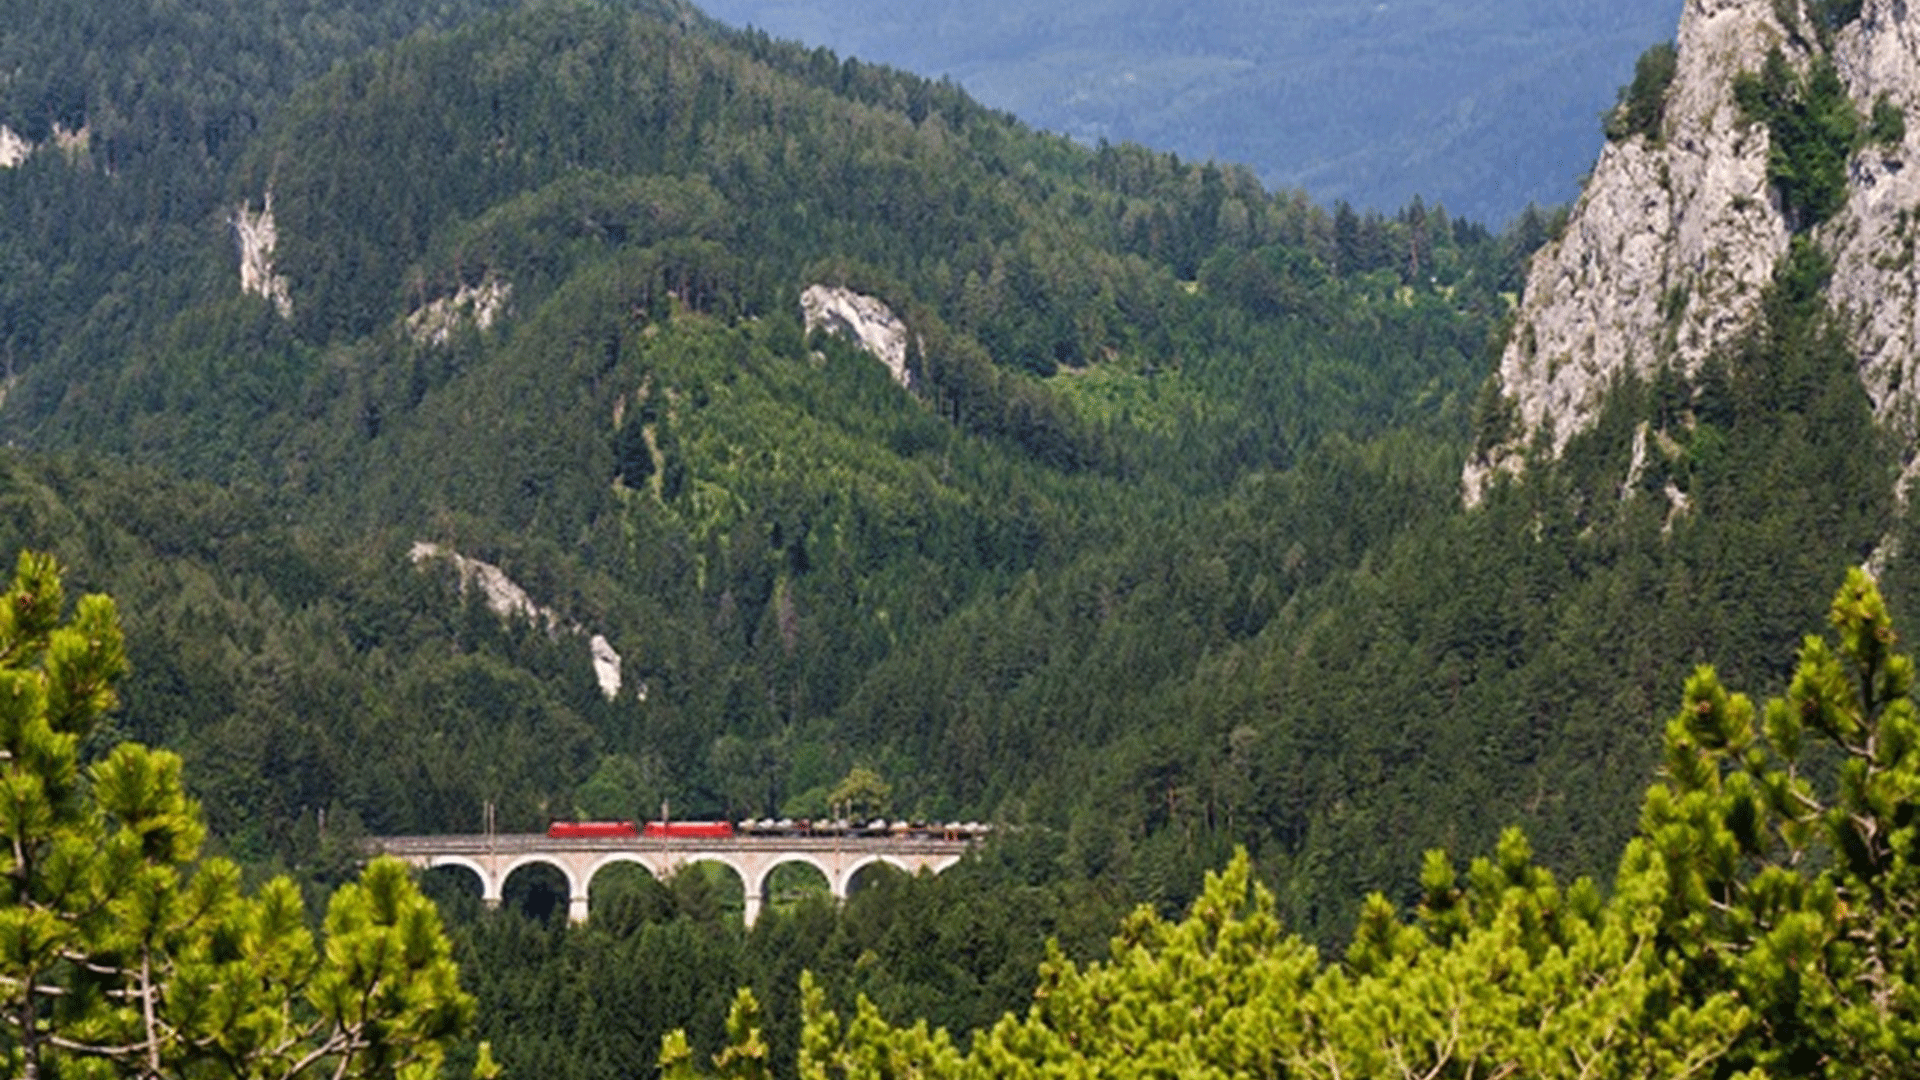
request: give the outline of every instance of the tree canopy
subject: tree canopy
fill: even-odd
[[[1054,952],[1042,966],[1033,1006],[972,1034],[964,1052],[944,1030],[889,1024],[865,998],[847,1015],[827,1007],[818,984],[803,980],[802,1077],[1266,1076],[1799,1077],[1891,1078],[1910,1074],[1920,1010],[1920,729],[1915,714],[1912,659],[1901,652],[1878,587],[1864,571],[1852,570],[1830,606],[1831,640],[1809,635],[1785,693],[1758,708],[1703,666],[1691,677],[1665,735],[1665,763],[1607,891],[1585,877],[1565,887],[1535,862],[1523,833],[1509,829],[1492,856],[1475,859],[1462,875],[1443,850],[1429,851],[1412,920],[1379,893],[1368,899],[1346,954],[1329,962],[1279,923],[1272,894],[1252,878],[1244,850],[1208,882],[1184,919],[1173,922],[1144,907],[1123,923],[1105,961],[1081,966]],[[712,1058],[717,1076],[765,1075],[755,1002],[744,990],[732,1010],[733,1044]],[[669,1036],[661,1054],[669,1077],[698,1074],[683,1037]]]
[[[176,752],[217,851],[256,873],[337,885],[347,836],[499,827],[528,832],[571,814],[818,817],[855,767],[886,777],[888,817],[996,821],[1025,847],[961,878],[877,884],[840,914],[776,903],[750,934],[726,923],[729,882],[638,888],[577,932],[448,906],[487,1036],[508,1068],[564,1080],[619,1080],[651,1060],[661,1025],[685,1024],[698,1055],[721,1047],[731,988],[753,985],[776,1069],[795,1061],[794,971],[813,965],[830,1006],[848,1017],[865,991],[888,1022],[973,1030],[1031,995],[1040,935],[1078,964],[1096,956],[1116,908],[1142,900],[1170,919],[1239,845],[1286,927],[1327,957],[1353,939],[1359,895],[1418,904],[1422,850],[1497,851],[1504,824],[1519,824],[1539,861],[1569,876],[1609,871],[1634,830],[1666,691],[1708,655],[1733,685],[1783,678],[1793,644],[1830,595],[1832,567],[1920,545],[1891,495],[1902,461],[1878,439],[1841,322],[1821,317],[1828,264],[1803,236],[1747,341],[1700,367],[1618,385],[1594,430],[1469,515],[1458,507],[1461,456],[1511,419],[1478,389],[1533,252],[1565,219],[1539,208],[1498,233],[1418,198],[1394,212],[1316,206],[1233,165],[1032,132],[947,84],[709,24],[666,2],[264,4],[155,0],[122,25],[106,0],[84,0],[0,26],[7,117],[36,142],[86,119],[91,141],[38,150],[0,180],[0,547],[56,550],[75,584],[118,596],[129,624],[124,702],[79,748],[83,778],[124,738]],[[907,388],[842,336],[806,326],[797,298],[818,283],[882,300],[909,329]],[[1853,144],[1822,80],[1756,81],[1759,120],[1808,137],[1794,175],[1826,176]],[[232,215],[271,193],[293,318],[238,288]],[[499,616],[422,542],[497,566],[553,617]],[[1920,566],[1895,553],[1878,562],[1894,610],[1920,603]],[[1665,69],[1657,52],[1629,100],[1650,123]],[[614,696],[594,677],[595,635],[624,661]],[[161,77],[176,53],[195,58],[183,90]],[[491,323],[465,313],[476,295],[499,301]],[[1899,129],[1890,105],[1865,138]]]
[[[435,907],[417,892],[404,865],[382,858],[330,898],[320,940],[309,929],[301,893],[289,878],[275,878],[248,896],[234,862],[200,856],[205,832],[196,803],[184,792],[178,755],[129,743],[89,746],[116,699],[114,685],[126,659],[114,604],[101,594],[84,596],[66,622],[60,569],[47,555],[22,553],[10,587],[0,597],[0,919],[0,1050],[11,1074],[27,1078],[232,1076],[253,1078],[436,1077],[443,1057],[442,1040],[470,1024],[474,1000],[461,990]]]

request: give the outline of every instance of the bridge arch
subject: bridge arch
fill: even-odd
[[[798,864],[809,866],[820,873],[827,882],[830,894],[837,898],[842,895],[842,886],[834,867],[811,852],[794,852],[776,855],[761,861],[752,874],[752,880],[747,882],[750,894],[764,901],[767,897],[767,888],[775,870],[782,866]]]
[[[590,891],[593,879],[603,870],[616,865],[631,865],[639,867],[656,880],[661,880],[665,875],[658,859],[646,853],[626,851],[614,851],[605,854],[591,863],[584,873],[581,887],[583,891]]]
[[[570,922],[583,922],[587,916],[586,880],[575,861],[562,856],[558,857],[544,853],[534,853],[505,859],[500,866],[496,887],[503,900],[507,892],[507,885],[517,873],[534,868],[549,868],[559,876],[564,890],[557,900],[564,906]]]
[[[696,876],[711,873],[705,868],[718,867],[726,871],[724,875],[738,886],[743,919],[750,929],[758,913],[757,894],[752,891],[753,874],[744,861],[728,853],[709,851],[689,852],[673,862],[668,875],[674,877],[690,873]],[[709,884],[714,891],[713,898],[723,911],[733,910],[732,887],[710,880]],[[681,894],[683,902],[686,894]]]
[[[774,856],[762,861],[757,868],[754,881],[750,883],[750,896],[757,912],[774,902],[773,887],[775,875],[784,867],[805,867],[811,869],[825,886],[826,894],[837,901],[844,898],[844,883],[836,867],[810,853],[800,852]]]
[[[595,860],[585,874],[590,922],[608,929],[617,936],[624,936],[643,924],[670,916],[673,900],[657,859],[639,853],[614,853]]]
[[[570,896],[583,895],[585,883],[566,859],[552,857],[543,853],[535,853],[506,859],[499,871],[497,889],[504,889],[505,882],[516,872],[527,867],[539,865],[552,867],[559,872],[565,881]]]
[[[501,879],[497,879],[477,860],[461,855],[439,855],[426,862],[424,869],[456,868],[465,870],[473,874],[480,884],[480,894],[483,902],[490,906],[497,905],[501,895]]]
[[[844,880],[840,883],[837,898],[843,901],[853,892],[854,882],[862,872],[877,866],[887,867],[908,877],[914,876],[915,868],[902,860],[887,854],[874,854],[858,857],[846,866]]]

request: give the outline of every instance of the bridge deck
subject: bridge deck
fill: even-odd
[[[739,836],[708,838],[609,837],[559,838],[536,834],[466,834],[423,836],[371,837],[365,842],[368,849],[400,856],[613,852],[668,852],[815,853],[848,852],[930,855],[961,855],[974,844],[973,840],[924,837],[855,836]]]

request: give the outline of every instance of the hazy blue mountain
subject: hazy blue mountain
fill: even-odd
[[[1673,36],[1682,0],[1266,0],[1219,0],[1203,4],[1147,0],[1085,0],[1045,6],[1010,0],[710,0],[702,6],[717,18],[862,58],[956,79],[979,99],[1039,126],[1086,139],[1132,140],[1178,153],[1251,164],[1269,184],[1304,188],[1322,200],[1393,210],[1415,194],[1497,225],[1531,202],[1570,201],[1601,146],[1599,120],[1644,47]]]

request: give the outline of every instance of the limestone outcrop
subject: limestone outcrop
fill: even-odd
[[[85,124],[75,129],[68,129],[57,123],[52,126],[51,143],[71,161],[77,161],[85,158],[91,148],[91,128]]]
[[[586,633],[581,627],[564,619],[556,611],[536,603],[526,591],[498,566],[462,555],[453,550],[431,542],[419,541],[412,545],[408,557],[417,566],[433,561],[443,561],[454,569],[461,593],[477,589],[490,611],[504,619],[520,618],[543,628],[550,634],[568,633],[577,636]],[[622,688],[622,658],[603,635],[596,633],[589,636],[588,647],[598,686],[607,701],[617,698]],[[646,690],[643,682],[637,692],[644,701]]]
[[[461,286],[452,296],[431,301],[408,316],[405,324],[408,335],[418,344],[439,346],[447,343],[458,326],[468,321],[481,331],[489,330],[504,313],[512,292],[510,282],[490,276],[478,284]]]
[[[846,336],[885,365],[896,383],[909,390],[915,389],[915,377],[908,364],[909,329],[883,301],[843,288],[814,284],[802,293],[801,303],[806,329],[810,335],[817,328]]]
[[[256,213],[249,204],[243,204],[235,210],[230,219],[239,248],[241,288],[243,292],[259,295],[270,300],[282,318],[291,318],[292,308],[288,279],[276,272],[274,259],[277,242],[277,230],[273,214],[272,194],[269,190],[264,197],[262,209]]]
[[[1665,364],[1686,375],[1753,325],[1765,289],[1793,236],[1768,172],[1771,132],[1744,115],[1734,95],[1738,75],[1759,70],[1773,49],[1803,72],[1823,45],[1797,0],[1687,0],[1676,39],[1677,57],[1660,130],[1607,143],[1562,235],[1537,253],[1496,377],[1512,426],[1470,458],[1462,472],[1463,499],[1474,506],[1497,474],[1519,474],[1531,447],[1542,446],[1550,459],[1561,455],[1571,437],[1596,423],[1609,388],[1624,377],[1647,378]],[[1865,0],[1860,16],[1831,36],[1830,55],[1858,112],[1866,118],[1883,99],[1913,119],[1899,145],[1868,145],[1852,158],[1845,207],[1810,235],[1836,262],[1829,298],[1854,322],[1862,378],[1881,421],[1914,438],[1914,365],[1920,285],[1912,257],[1920,222],[1920,24],[1905,0]]]
[[[0,123],[0,168],[13,168],[21,165],[38,150],[49,145],[63,153],[70,163],[84,160],[91,148],[91,129],[85,124],[75,129],[69,129],[60,124],[54,123],[47,143],[37,145],[6,125]]]
[[[1848,203],[1816,236],[1835,260],[1828,298],[1849,319],[1864,386],[1877,416],[1911,451],[1920,436],[1920,370],[1920,267],[1915,266],[1916,245],[1920,245],[1920,13],[1910,14],[1906,0],[1868,0],[1857,23],[1838,36],[1833,57],[1857,109],[1867,117],[1881,99],[1905,112],[1906,136],[1898,146],[1870,145],[1857,154],[1851,165]]]
[[[14,168],[24,163],[34,150],[34,145],[6,125],[0,125],[0,168]]]

